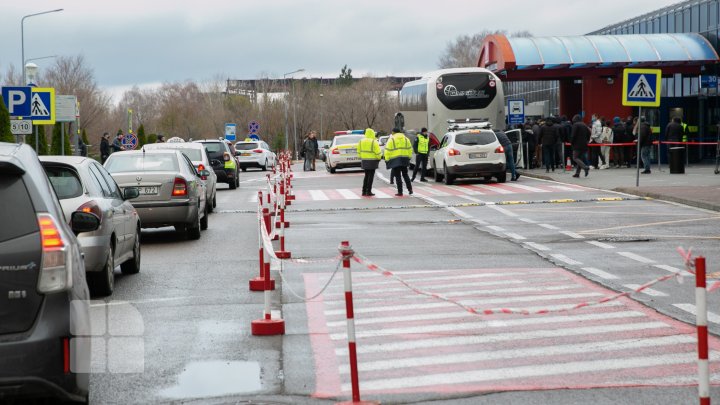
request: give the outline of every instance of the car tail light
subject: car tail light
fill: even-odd
[[[91,213],[95,215],[102,221],[102,212],[99,206],[96,202],[96,201],[91,200],[80,206],[76,211],[86,212],[87,213]]]
[[[264,151],[261,149],[254,149],[253,152],[256,153],[261,153]]]
[[[63,373],[68,375],[71,371],[70,350],[70,342],[69,338],[65,337],[63,339],[62,337],[63,353]]]
[[[495,153],[504,153],[505,151],[504,147],[502,145],[498,146],[495,150]]]
[[[453,148],[450,148],[448,151],[448,155],[451,156],[456,156],[461,155],[461,153],[460,151]]]
[[[61,230],[57,225],[57,222],[50,214],[38,214],[38,222],[41,236],[42,254],[42,263],[40,269],[40,274],[38,280],[38,292],[43,293],[52,293],[66,290],[72,286],[71,272],[66,267],[67,261],[67,252],[68,248]]]
[[[223,156],[224,161],[230,161],[231,157],[229,153],[224,151]]]
[[[181,178],[177,177],[176,177],[174,181],[172,193],[172,196],[187,196],[187,184],[185,180]]]
[[[332,154],[340,154],[339,150],[337,148],[333,148],[331,151]]]

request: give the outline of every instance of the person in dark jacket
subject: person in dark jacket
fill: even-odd
[[[636,119],[631,116],[627,116],[625,123],[625,130],[626,128],[625,136],[626,142],[634,142],[635,138],[633,131],[634,127],[636,123]],[[635,154],[635,146],[626,146],[625,151],[626,165],[629,169],[635,160],[634,158]]]
[[[665,132],[665,137],[667,141],[672,142],[681,142],[684,131],[681,121],[679,117],[674,117],[671,122],[667,126]]]
[[[122,133],[118,133],[112,144],[112,152],[114,152],[123,151],[127,149],[122,145],[122,140],[124,136]]]
[[[82,156],[87,157],[88,153],[88,149],[87,146],[82,139],[82,137],[78,137],[78,148],[80,156]]]
[[[558,167],[562,167],[562,143],[565,137],[564,134],[564,128],[561,122],[562,117],[553,117],[553,126],[556,131],[556,139],[554,153],[553,152],[554,158],[554,166]]]
[[[637,132],[640,145],[640,158],[641,158],[644,170],[640,173],[647,174],[651,173],[650,167],[651,163],[650,160],[650,156],[652,145],[652,134],[650,126],[646,123],[645,117],[640,117],[638,123],[636,132]]]
[[[546,172],[555,171],[555,159],[554,154],[557,137],[557,131],[554,125],[554,121],[552,117],[548,117],[545,121],[545,124],[540,127],[539,141],[542,146],[542,150],[543,164],[546,168]]]
[[[582,121],[580,115],[575,115],[573,118],[573,124],[571,130],[571,145],[573,157],[573,160],[576,164],[576,171],[573,177],[579,177],[580,169],[584,170],[586,178],[589,173],[589,167],[584,163],[583,156],[588,152],[588,145],[590,138],[590,129]]]
[[[105,132],[102,136],[100,144],[101,163],[104,164],[111,152],[110,149],[109,137],[109,133]]]
[[[626,137],[626,131],[625,126],[620,118],[616,116],[613,120],[613,143],[620,143],[631,142]],[[626,147],[624,146],[613,146],[614,167],[619,168],[627,162],[627,159],[625,155]]]
[[[511,181],[516,181],[520,176],[520,174],[516,172],[515,162],[514,157],[512,143],[505,133],[506,132],[500,131],[495,131],[498,140],[503,147],[505,152],[506,160],[506,168],[511,174]]]

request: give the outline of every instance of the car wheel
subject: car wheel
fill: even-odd
[[[239,187],[240,185],[239,176],[239,172],[236,172],[235,183],[236,187]]]
[[[206,206],[205,214],[201,220],[200,221],[200,229],[203,230],[208,230],[209,210],[207,203]]]
[[[444,174],[444,183],[447,185],[452,185],[454,181],[454,176],[451,175],[448,171],[446,164],[444,162],[443,166]]]
[[[114,248],[111,244],[107,258],[102,270],[98,272],[87,273],[87,278],[89,289],[93,295],[102,296],[107,296],[111,295],[114,289],[114,269],[115,265],[114,260]]]
[[[500,183],[505,183],[506,181],[507,176],[507,172],[501,172],[496,175],[497,181]]]
[[[229,183],[229,188],[232,189],[236,189],[237,187],[236,181],[235,179],[231,179]]]
[[[216,202],[216,194],[213,195],[212,204],[212,208],[216,208],[217,203]]]
[[[266,171],[268,166],[268,162],[266,158],[264,165],[260,167],[262,171]]]
[[[246,169],[248,168],[244,167],[240,169],[243,171],[241,172],[245,172],[248,170]]]
[[[196,215],[195,220],[191,223],[187,225],[186,230],[187,237],[192,240],[197,240],[200,238],[201,234],[200,213],[198,208]],[[199,202],[198,205],[199,207]]]
[[[433,162],[433,173],[434,181],[437,182],[441,182],[442,180],[442,176],[435,167],[435,165]]]
[[[140,269],[141,257],[141,248],[140,244],[141,236],[140,229],[138,228],[135,235],[135,239],[133,247],[133,255],[132,259],[125,262],[121,264],[121,268],[122,274],[134,274],[138,273]]]
[[[330,169],[330,167],[326,161],[325,167],[327,172],[331,172]]]

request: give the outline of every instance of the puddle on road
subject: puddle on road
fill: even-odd
[[[231,361],[206,361],[187,364],[185,370],[178,376],[178,385],[161,391],[160,395],[169,398],[202,398],[220,396],[232,394],[241,394],[259,391],[262,387],[260,375],[261,371],[259,363],[255,362]]]

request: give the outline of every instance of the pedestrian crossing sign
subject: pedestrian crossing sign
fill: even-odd
[[[658,69],[637,69],[630,68],[624,69],[623,76],[623,88],[622,105],[627,106],[650,107],[658,107],[660,103],[661,80],[662,70]]]
[[[31,110],[31,117],[34,125],[50,125],[55,124],[55,88],[41,88],[33,87],[31,90],[32,93],[30,106]]]

